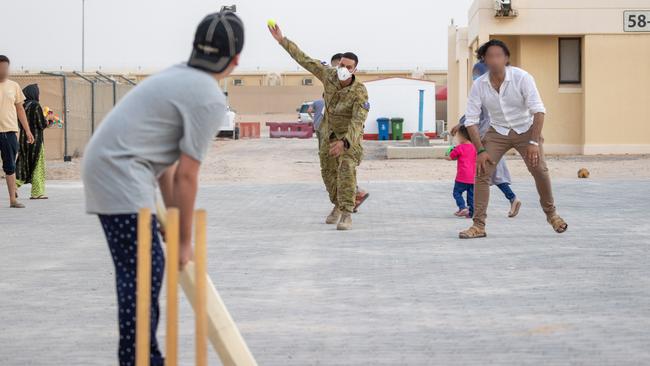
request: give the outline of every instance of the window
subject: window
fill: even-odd
[[[582,54],[581,45],[581,38],[559,38],[559,80],[560,84],[581,84],[581,52]]]
[[[233,81],[233,85],[236,86],[243,86],[244,84],[243,80],[241,79],[234,79]]]
[[[313,79],[311,78],[305,78],[304,80],[303,78],[302,85],[305,86],[312,86],[313,84]]]

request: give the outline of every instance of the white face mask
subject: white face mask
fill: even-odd
[[[344,81],[349,79],[352,77],[352,73],[345,67],[338,67],[337,70],[338,79],[341,81]]]

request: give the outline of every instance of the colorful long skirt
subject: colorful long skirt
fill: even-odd
[[[41,144],[41,148],[39,154],[38,160],[32,175],[31,184],[31,198],[38,198],[42,197],[46,195],[45,183],[46,173],[46,164],[45,159],[44,144]],[[25,183],[23,181],[17,180],[17,186],[20,187]]]

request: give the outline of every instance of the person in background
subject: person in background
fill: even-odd
[[[504,157],[497,164],[496,168],[491,178],[491,184],[496,185],[503,193],[510,203],[510,209],[508,213],[508,217],[513,218],[518,214],[522,203],[517,197],[510,187],[511,183],[511,177]],[[482,106],[479,124],[478,126],[480,138],[483,139],[490,127],[490,121],[489,114],[485,106]],[[473,68],[473,80],[477,79],[489,70],[484,62],[477,62]],[[458,125],[454,126],[451,131],[452,136],[455,136],[461,126],[465,124],[466,117],[464,115],[460,120]]]
[[[34,138],[30,130],[23,104],[25,98],[19,84],[13,81],[8,79],[10,64],[8,56],[0,55],[0,154],[3,164],[2,163],[9,195],[10,208],[24,208],[25,206],[18,201],[16,183],[16,160],[19,149],[17,133],[19,133],[18,120],[25,131],[26,139],[29,144],[34,143]]]
[[[474,211],[474,205],[473,201],[474,191],[474,183],[476,168],[476,150],[474,146],[471,142],[469,134],[465,126],[460,126],[456,138],[459,144],[454,147],[446,158],[448,160],[457,160],[457,172],[453,192],[453,196],[456,201],[458,210],[454,215],[461,217],[472,218]],[[467,203],[462,197],[466,191]]]
[[[323,117],[325,103],[323,98],[313,101],[312,106],[310,107],[313,114],[313,125],[318,141],[319,152],[320,151],[321,143],[321,136],[320,127]]]
[[[18,188],[24,184],[31,184],[31,199],[47,199],[45,188],[46,167],[45,163],[44,140],[44,131],[48,125],[47,119],[44,115],[43,110],[39,102],[39,96],[40,92],[37,84],[31,84],[22,89],[26,98],[24,107],[29,125],[30,131],[34,137],[34,143],[30,144],[27,139],[27,131],[21,126],[19,141],[20,151],[17,161],[16,182]]]
[[[473,224],[470,228],[459,233],[459,238],[464,239],[482,238],[488,236],[485,229],[489,199],[490,178],[496,168],[496,164],[506,152],[513,148],[517,150],[522,157],[535,182],[541,205],[547,221],[556,233],[564,233],[568,228],[568,224],[558,215],[554,201],[550,177],[544,157],[542,132],[546,111],[533,77],[527,71],[509,65],[510,52],[506,44],[500,40],[492,39],[477,49],[477,57],[488,66],[489,72],[478,78],[472,86],[468,100],[465,125],[477,150],[477,176],[475,182],[475,210],[473,218]],[[490,127],[482,140],[478,127],[483,106],[487,109],[490,117]]]

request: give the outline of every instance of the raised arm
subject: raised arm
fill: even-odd
[[[312,58],[305,54],[295,43],[284,37],[278,25],[277,24],[272,27],[268,27],[271,34],[274,38],[289,54],[296,62],[312,74],[317,78],[322,81],[326,78],[328,67],[324,66],[320,61]]]

